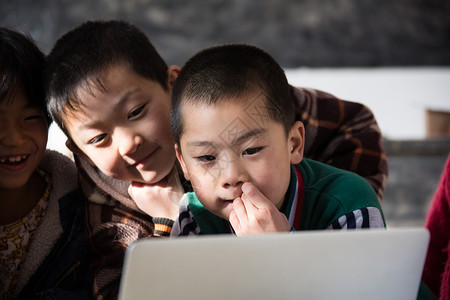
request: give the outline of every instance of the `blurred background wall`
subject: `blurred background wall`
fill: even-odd
[[[269,52],[286,69],[288,78],[292,84],[325,90],[345,99],[364,103],[373,110],[386,138],[384,143],[388,157],[390,172],[383,202],[383,208],[390,226],[422,225],[431,199],[450,149],[450,0],[265,0],[212,0],[208,1],[146,0],[99,0],[95,1],[77,0],[0,0],[0,26],[11,27],[30,34],[45,53],[50,51],[55,41],[64,33],[85,21],[93,19],[123,19],[137,25],[146,33],[168,64],[182,65],[191,56],[203,48],[218,44],[239,42],[253,44]],[[65,141],[60,132],[52,130],[50,136],[49,145],[58,149]]]
[[[162,0],[94,0],[0,0],[0,25],[12,26],[31,34],[44,51],[48,52],[57,38],[68,30],[89,19],[125,19],[141,27],[147,34],[169,64],[181,64],[199,49],[220,43],[241,42],[250,43],[263,48],[272,54],[283,67],[288,68],[305,66],[316,67],[381,66],[415,66],[450,65],[450,2],[446,0],[265,0],[200,0],[196,1]]]

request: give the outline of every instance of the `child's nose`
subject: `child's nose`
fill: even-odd
[[[25,139],[25,136],[21,129],[13,124],[4,124],[0,127],[2,127],[0,131],[0,139],[1,143],[5,146],[17,146],[21,144]]]
[[[245,182],[249,180],[248,175],[245,168],[236,159],[231,161],[223,162],[223,166],[221,172],[222,187],[226,188],[235,187],[240,187]]]
[[[115,133],[116,137],[116,141],[118,144],[119,151],[120,155],[125,156],[135,153],[140,145],[142,144],[143,140],[141,136],[128,130],[119,130]]]

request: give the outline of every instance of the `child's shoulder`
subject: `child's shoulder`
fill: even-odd
[[[302,174],[304,184],[303,191],[302,214],[307,224],[305,228],[311,229],[326,228],[360,228],[383,228],[385,223],[383,213],[375,191],[365,179],[354,173],[336,168],[313,160],[304,159],[300,164],[296,166]]]
[[[49,172],[53,169],[70,170],[74,170],[76,173],[76,168],[75,164],[73,160],[67,156],[57,151],[47,149],[40,164],[40,167],[45,169]]]
[[[54,190],[69,191],[76,189],[78,180],[77,177],[77,169],[74,161],[65,155],[53,150],[46,150],[43,158],[40,163],[38,168],[48,174],[51,178],[52,183]]]
[[[305,158],[297,167],[300,171],[303,177],[305,192],[319,194],[323,197],[329,198],[341,202],[363,207],[368,206],[374,206],[378,207],[379,203],[375,192],[369,183],[362,177],[355,173],[334,167],[320,162]]]
[[[306,181],[311,182],[315,184],[322,182],[335,182],[339,186],[347,184],[354,184],[361,187],[366,188],[373,189],[370,185],[364,178],[357,174],[346,170],[342,169],[317,161],[310,159],[304,158],[301,163],[297,165],[303,177],[305,177]]]

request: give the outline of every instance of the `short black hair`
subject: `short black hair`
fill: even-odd
[[[287,134],[295,120],[295,114],[293,109],[289,84],[282,68],[268,53],[254,46],[241,44],[231,44],[208,48],[198,53],[187,61],[176,80],[172,91],[171,124],[175,141],[178,145],[183,131],[183,123],[181,112],[181,104],[183,100],[189,103],[199,103],[211,105],[226,99],[237,98],[253,93],[259,93],[263,94],[269,117],[276,122],[281,123]]]
[[[106,21],[98,20],[96,21],[88,21],[71,30],[58,39],[48,57],[48,65],[45,76],[48,104],[49,110],[58,126],[69,136],[64,126],[63,117],[67,111],[74,110],[80,104],[74,93],[81,84],[86,84],[87,88],[92,84],[98,85],[99,89],[103,87],[99,77],[110,67],[121,64],[125,64],[142,77],[158,82],[164,90],[168,90],[167,79],[167,65],[143,31],[125,21],[117,20]]]
[[[8,96],[15,92],[15,90],[21,84],[25,90],[25,94],[30,105],[37,108],[42,109],[46,116],[47,121],[49,126],[51,123],[51,118],[46,108],[46,102],[43,75],[44,69],[46,65],[46,58],[42,51],[37,46],[31,36],[19,32],[9,28],[2,27],[0,30],[0,74],[1,78],[0,89],[0,104],[7,100]]]

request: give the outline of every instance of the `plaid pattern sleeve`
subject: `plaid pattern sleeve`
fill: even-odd
[[[150,216],[132,211],[121,205],[111,206],[92,203],[88,202],[87,212],[88,216],[88,234],[90,244],[95,256],[91,264],[90,269],[93,280],[93,292],[96,299],[114,299],[117,297],[122,269],[126,248],[133,242],[139,239],[151,236],[154,231],[154,226]]]
[[[78,168],[79,183],[84,195],[87,199],[86,203],[86,220],[89,243],[93,254],[90,265],[90,269],[92,284],[92,289],[95,299],[116,299],[118,295],[120,280],[126,249],[131,243],[142,238],[163,237],[169,235],[173,220],[161,218],[153,218],[138,209],[135,203],[129,197],[127,190],[129,183],[115,180],[99,172],[85,161],[76,156],[75,158]]]
[[[291,87],[292,96],[297,120],[302,121],[305,127],[305,145],[304,156],[339,168],[354,172],[365,178],[374,189],[381,203],[388,174],[388,165],[382,142],[382,135],[375,118],[370,109],[359,103],[342,100],[330,94],[317,90]]]

